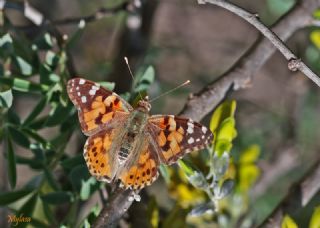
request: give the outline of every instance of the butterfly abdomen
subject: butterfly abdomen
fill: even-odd
[[[147,116],[143,113],[137,110],[135,110],[132,114],[128,121],[126,129],[127,133],[126,133],[118,154],[118,159],[120,164],[123,164],[127,159],[134,146],[138,135],[140,135],[142,130],[143,130],[146,123],[146,120]]]

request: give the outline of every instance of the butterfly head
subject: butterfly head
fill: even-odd
[[[149,103],[149,99],[147,95],[146,97],[142,99],[138,102],[137,109],[138,109],[144,112],[149,112],[151,108],[151,104]]]

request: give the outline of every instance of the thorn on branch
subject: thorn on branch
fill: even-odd
[[[288,68],[289,70],[294,72],[298,70],[300,68],[301,64],[301,59],[290,59],[288,63]]]

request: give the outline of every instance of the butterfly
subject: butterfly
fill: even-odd
[[[212,141],[213,136],[210,130],[204,126],[187,118],[170,115],[148,115],[151,107],[147,97],[139,101],[135,109],[117,94],[104,88],[97,83],[81,78],[75,78],[68,81],[67,90],[69,97],[78,110],[79,119],[82,131],[85,135],[89,136],[85,144],[83,154],[90,173],[100,181],[113,182],[120,179],[122,186],[136,190],[141,189],[155,181],[159,175],[158,168],[160,164],[168,165],[172,164],[189,152],[202,149]]]

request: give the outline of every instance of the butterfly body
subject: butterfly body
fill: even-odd
[[[76,78],[68,81],[68,93],[70,98],[78,109],[79,118],[82,130],[89,137],[86,142],[84,149],[84,157],[90,173],[99,180],[109,182],[120,180],[123,185],[127,188],[140,189],[150,184],[156,180],[158,176],[158,168],[161,163],[168,165],[174,163],[186,153],[204,148],[207,144],[211,142],[213,135],[206,127],[189,119],[170,115],[158,115],[150,116],[149,113],[151,106],[147,98],[140,100],[136,109],[132,108],[128,103],[115,93],[102,88],[96,83],[80,78]]]

